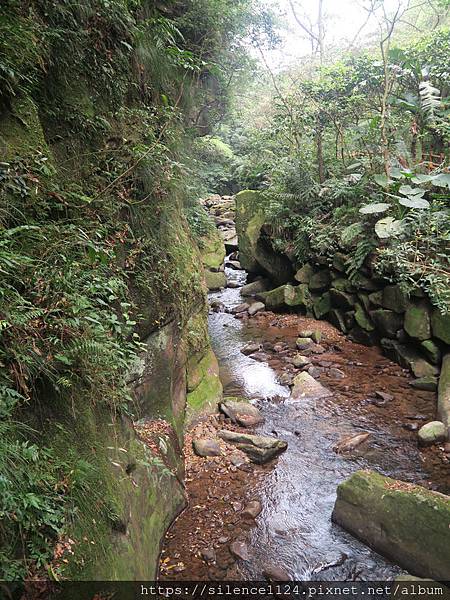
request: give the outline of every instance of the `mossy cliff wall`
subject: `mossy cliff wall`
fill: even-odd
[[[17,493],[51,494],[56,507],[65,507],[53,532],[39,525],[39,508],[23,539],[35,539],[36,529],[44,542],[24,551],[12,521],[0,540],[7,553],[0,556],[1,578],[22,578],[30,568],[76,579],[154,579],[161,540],[166,528],[184,505],[182,444],[185,425],[204,404],[220,398],[221,386],[207,331],[206,287],[198,265],[201,260],[182,211],[184,189],[175,165],[185,136],[182,107],[167,106],[182,88],[189,94],[188,78],[174,69],[162,103],[160,85],[152,80],[152,65],[141,63],[135,39],[139,18],[160,19],[151,2],[131,13],[120,0],[106,3],[89,0],[83,9],[52,3],[44,11],[42,3],[31,3],[28,12],[12,1],[6,15],[6,39],[12,31],[10,52],[19,47],[21,33],[33,41],[30,54],[15,57],[16,74],[0,93],[0,241],[7,250],[3,271],[0,353],[0,387],[8,399],[8,420],[33,427],[24,436],[45,453],[41,468],[45,472],[47,463],[57,465],[57,493],[50,487],[42,492],[39,482]]]

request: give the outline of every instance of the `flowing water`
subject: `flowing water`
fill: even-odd
[[[326,381],[325,385],[333,392],[333,396],[324,400],[291,402],[289,388],[280,385],[273,369],[266,362],[258,362],[240,352],[240,348],[250,341],[295,339],[296,332],[268,327],[261,329],[254,325],[255,319],[245,323],[226,312],[213,312],[209,324],[213,347],[219,362],[225,395],[241,395],[255,400],[266,420],[258,431],[270,435],[277,435],[288,442],[289,448],[278,460],[275,467],[263,480],[262,487],[256,491],[264,507],[257,526],[251,530],[248,544],[251,556],[249,561],[239,566],[242,578],[261,579],[262,565],[273,564],[286,567],[297,580],[389,580],[402,571],[330,521],[338,484],[360,468],[369,468],[406,481],[425,482],[430,475],[417,448],[415,435],[402,427],[401,419],[430,409],[433,398],[431,394],[412,391],[400,369],[381,356],[379,350],[356,345],[341,337],[341,344],[351,347],[353,355],[341,354],[341,365],[347,365],[356,378],[350,386]],[[337,440],[362,431],[371,432],[371,440],[368,449],[354,452],[349,456],[339,455],[332,449]],[[368,390],[387,389],[379,386],[387,382],[396,399],[397,412],[365,404],[364,397]],[[230,308],[243,302],[239,289],[229,288],[210,295]],[[244,284],[246,273],[226,268],[228,279]],[[380,373],[377,380],[372,373]]]

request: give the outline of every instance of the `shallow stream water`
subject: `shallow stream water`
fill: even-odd
[[[258,319],[254,318],[245,323],[226,312],[213,312],[208,320],[213,347],[218,359],[225,395],[240,395],[253,399],[265,417],[265,422],[258,431],[288,441],[289,448],[278,460],[275,467],[263,480],[257,494],[263,505],[263,511],[249,535],[250,560],[238,565],[242,578],[261,579],[262,565],[271,564],[283,566],[298,580],[391,580],[402,570],[367,547],[331,521],[337,486],[359,468],[369,468],[406,481],[425,482],[432,476],[417,447],[415,434],[403,428],[404,420],[431,410],[433,394],[417,392],[408,387],[407,377],[398,366],[391,363],[375,348],[368,348],[351,343],[342,336],[336,338],[342,346],[341,352],[330,360],[340,360],[339,366],[345,369],[349,380],[333,382],[321,380],[334,394],[329,398],[313,401],[291,402],[289,388],[278,384],[276,373],[267,362],[258,362],[240,352],[240,348],[250,341],[295,340],[296,332],[273,326],[258,327]],[[340,439],[363,431],[371,433],[371,444],[348,455],[337,454],[333,448]],[[379,389],[387,389],[393,394],[395,409],[370,405],[365,402],[366,394]],[[210,296],[230,308],[243,302],[239,288],[227,288]],[[246,273],[226,268],[228,279],[245,283]],[[315,321],[309,321],[310,327],[314,328]]]

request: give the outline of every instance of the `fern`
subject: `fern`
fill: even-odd
[[[429,119],[434,119],[436,111],[440,109],[441,105],[441,97],[440,90],[436,88],[428,81],[421,81],[419,84],[419,92],[421,103],[422,108]]]

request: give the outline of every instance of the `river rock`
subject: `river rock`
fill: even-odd
[[[247,504],[242,512],[242,516],[247,516],[254,519],[262,512],[262,507],[261,503],[257,500],[252,500],[254,501],[251,501]]]
[[[296,354],[292,359],[292,363],[295,367],[300,368],[305,366],[311,363],[311,359],[307,357],[300,354]]]
[[[314,315],[316,319],[320,319],[324,317],[331,309],[331,298],[329,292],[326,292],[318,298],[313,301],[313,309]]]
[[[296,341],[296,347],[300,350],[305,350],[312,346],[313,342],[313,340],[309,337],[298,337]]]
[[[229,548],[232,555],[241,560],[248,561],[250,557],[247,546],[244,542],[235,541],[230,544]]]
[[[334,451],[339,454],[352,451],[366,441],[367,441],[371,434],[366,432],[355,435],[349,436],[340,441],[334,448]]]
[[[444,423],[437,421],[432,421],[422,426],[418,432],[419,445],[424,446],[432,445],[436,443],[444,442],[447,436],[447,432]]]
[[[216,440],[207,438],[201,438],[193,440],[193,447],[196,454],[201,457],[217,456],[221,456],[221,450],[219,445]]]
[[[337,497],[332,516],[332,520],[368,545],[415,575],[448,582],[450,571],[450,497],[418,486],[389,478],[367,470],[356,472],[346,481],[338,486]]]
[[[269,581],[276,582],[282,582],[291,581],[292,578],[287,571],[283,568],[279,566],[273,565],[263,565],[263,574],[265,578]]]
[[[254,406],[248,402],[242,401],[240,399],[232,397],[226,397],[219,405],[220,410],[235,423],[247,427],[253,426],[262,423],[264,419],[259,410]]]
[[[238,281],[234,280],[228,280],[227,282],[227,286],[225,287],[232,289],[236,289],[240,287],[241,287],[241,285]]]
[[[247,303],[242,303],[232,308],[231,311],[232,314],[238,314],[247,311],[250,305]]]
[[[226,268],[227,267],[229,267],[235,270],[242,270],[242,268],[239,261],[234,260],[230,260],[225,263]]]
[[[264,303],[260,302],[255,302],[249,307],[248,312],[249,315],[252,316],[261,311],[265,310],[265,307]]]
[[[332,395],[331,391],[324,387],[309,374],[305,372],[302,372],[295,377],[293,381],[293,388],[291,394],[291,400],[310,399],[318,399],[328,397]]]
[[[257,464],[263,464],[274,458],[287,449],[288,443],[268,436],[254,435],[241,433],[225,430],[221,430],[218,434],[220,438],[230,443],[234,444],[241,450],[247,454],[251,461]]]
[[[259,351],[260,349],[261,351],[261,345],[258,343],[254,342],[250,342],[241,348],[241,353],[245,355],[249,355]]]

